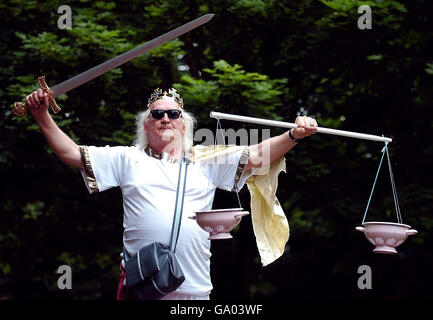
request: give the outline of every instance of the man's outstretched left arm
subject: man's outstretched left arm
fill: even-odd
[[[297,140],[302,139],[316,133],[317,129],[317,124],[316,120],[310,117],[302,116],[304,117],[297,117],[295,122],[299,127],[290,130],[281,135],[270,138],[250,147],[250,155],[247,164],[245,168],[245,172],[249,172],[252,168],[256,168],[269,165],[282,157],[297,144]]]

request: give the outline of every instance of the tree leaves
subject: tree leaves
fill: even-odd
[[[119,190],[111,190],[89,197],[77,170],[63,165],[52,153],[31,116],[11,117],[11,105],[38,88],[37,76],[46,74],[50,87],[210,11],[216,15],[209,23],[159,47],[56,99],[63,111],[53,117],[60,127],[78,143],[88,145],[131,145],[135,132],[134,115],[145,108],[149,94],[157,87],[175,87],[185,99],[185,108],[196,116],[199,126],[214,129],[216,122],[208,117],[211,110],[293,122],[298,114],[315,116],[321,126],[366,133],[391,135],[394,140],[390,150],[403,219],[418,229],[419,234],[405,244],[397,258],[386,261],[370,254],[367,241],[353,230],[361,221],[380,155],[380,144],[319,134],[302,142],[286,156],[287,174],[280,175],[278,194],[291,226],[291,236],[285,255],[268,268],[261,269],[250,220],[244,219],[231,244],[213,243],[213,297],[270,298],[311,297],[313,291],[332,297],[356,297],[356,293],[346,291],[356,272],[356,266],[372,259],[377,262],[375,271],[383,275],[384,290],[372,293],[374,297],[402,297],[408,284],[397,270],[385,264],[394,262],[406,273],[421,276],[419,296],[427,296],[433,281],[430,275],[431,218],[433,191],[431,184],[431,148],[433,70],[429,2],[367,1],[207,1],[199,3],[180,1],[72,1],[72,30],[60,30],[57,26],[57,2],[6,0],[0,4],[2,20],[7,27],[0,30],[0,173],[2,177],[0,223],[0,289],[6,298],[72,298],[57,292],[54,272],[61,263],[72,264],[74,274],[73,299],[99,298],[114,299],[118,278],[119,255],[122,245],[122,198]],[[394,217],[388,177],[383,175],[371,207],[372,217],[390,219]],[[373,30],[359,30],[356,26],[358,5],[372,6]],[[217,193],[215,206],[238,205],[232,193]],[[257,128],[246,124],[224,122],[224,128]],[[249,194],[242,189],[241,200],[248,211]],[[23,267],[22,260],[32,261],[32,268]],[[272,129],[272,135],[283,133],[281,129]]]

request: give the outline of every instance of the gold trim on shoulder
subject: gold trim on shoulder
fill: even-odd
[[[95,176],[92,168],[88,151],[88,146],[79,146],[80,153],[81,157],[81,159],[87,182],[91,194],[99,192],[99,188],[97,184]]]
[[[235,183],[233,188],[232,191],[236,191],[236,187],[245,171],[245,168],[248,162],[249,156],[249,147],[245,147],[240,157],[237,169],[235,176]]]

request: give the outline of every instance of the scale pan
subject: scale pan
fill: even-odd
[[[209,240],[228,239],[232,238],[230,233],[236,225],[238,225],[241,220],[242,216],[250,215],[248,211],[243,211],[242,212],[243,208],[234,208],[230,209],[219,209],[203,211],[195,212],[196,215],[188,218],[192,219],[196,219],[199,226],[204,230],[210,233]]]
[[[243,208],[230,208],[226,209],[215,209],[211,210],[199,211],[195,212],[196,214],[199,213],[209,213],[226,212],[238,212],[243,211]]]
[[[396,254],[397,252],[395,248],[400,245],[406,240],[409,235],[414,235],[418,233],[416,230],[412,229],[409,225],[397,223],[383,222],[365,222],[363,227],[356,227],[356,231],[357,230],[364,233],[365,237],[376,247],[372,252],[383,254]]]

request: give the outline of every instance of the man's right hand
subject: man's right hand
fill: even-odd
[[[26,106],[27,108],[32,114],[35,118],[48,114],[48,97],[46,93],[44,93],[42,89],[38,89],[26,97]]]
[[[78,145],[58,127],[48,112],[49,103],[48,105],[48,97],[46,93],[45,94],[41,88],[26,97],[26,108],[32,113],[47,141],[55,153],[61,161],[69,165],[72,165],[79,168],[82,168],[81,156]]]

